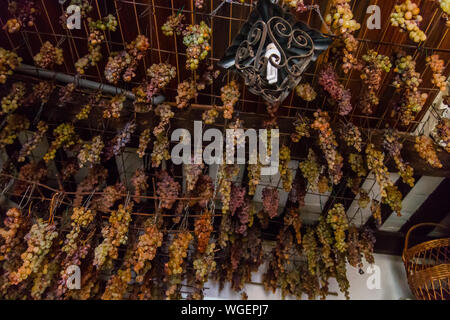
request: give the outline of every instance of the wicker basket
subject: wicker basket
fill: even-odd
[[[449,229],[445,226],[433,223],[421,223],[410,228],[406,235],[405,241],[405,245],[402,256],[407,275],[409,286],[416,298],[420,300],[450,300],[450,238],[444,238],[433,240],[418,244],[408,249],[408,242],[411,232],[417,228],[428,226],[437,226]]]

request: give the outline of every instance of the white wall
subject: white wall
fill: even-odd
[[[347,267],[347,274],[350,284],[350,298],[361,300],[393,300],[409,298],[413,298],[408,286],[404,267],[400,257],[387,255],[375,254],[375,265],[379,267],[381,276],[380,289],[368,289],[366,282],[371,275],[366,272],[361,276],[356,269],[350,266]],[[261,272],[253,274],[252,282],[257,284],[247,284],[245,290],[250,300],[260,300],[281,299],[281,295],[279,291],[274,294],[265,292],[263,286],[259,284],[261,281]],[[228,299],[237,300],[241,299],[240,294],[232,291],[227,284],[220,293],[216,282],[209,282],[204,286],[208,288],[205,292],[205,299]],[[329,296],[328,299],[333,300],[342,300],[346,298],[339,290],[336,282],[333,278],[330,282],[330,291],[339,293],[339,296]],[[368,265],[366,264],[363,269],[366,271]],[[307,299],[306,295],[303,299]]]

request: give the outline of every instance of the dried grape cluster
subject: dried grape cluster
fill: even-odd
[[[171,209],[176,201],[179,194],[181,190],[180,184],[176,181],[169,175],[167,171],[162,171],[157,174],[158,181],[157,184],[157,189],[156,193],[159,198],[159,207],[166,209]]]
[[[179,13],[175,13],[171,15],[170,15],[166,21],[161,28],[162,31],[165,36],[181,35],[181,34],[183,30],[183,21],[185,20],[185,16],[183,14]]]
[[[337,149],[338,145],[336,141],[335,137],[330,125],[328,112],[319,111],[314,113],[315,119],[311,126],[312,129],[319,131],[319,144],[323,153],[328,164],[328,169],[329,173],[332,178],[334,184],[338,184],[340,181],[343,175],[342,169],[343,165],[343,159]]]
[[[125,95],[117,95],[112,97],[110,101],[102,100],[101,105],[104,109],[103,114],[103,118],[118,118],[120,117],[120,113],[124,107],[124,103],[126,99]]]
[[[373,144],[369,143],[366,148],[367,164],[368,168],[373,171],[377,182],[380,188],[380,193],[382,197],[386,197],[386,188],[392,185],[392,181],[390,180],[390,176],[387,168],[384,164],[385,157],[383,152],[377,150]]]
[[[64,60],[63,54],[63,50],[59,48],[55,47],[47,40],[42,46],[39,53],[34,56],[34,61],[37,66],[43,68],[51,68],[55,65],[61,65]]]
[[[101,44],[105,39],[104,33],[106,30],[114,32],[116,30],[118,23],[117,19],[113,15],[109,14],[109,15],[101,19],[94,21],[91,17],[88,18],[89,35],[88,40],[90,49],[91,48],[95,47]]]
[[[287,192],[291,191],[293,178],[292,172],[289,168],[289,163],[291,159],[290,151],[289,147],[283,145],[281,148],[279,156],[279,173],[282,180],[284,190]]]
[[[291,7],[296,9],[296,11],[302,13],[307,11],[308,9],[309,8],[305,5],[303,0],[284,0],[283,2],[287,4]],[[245,0],[241,0],[241,3],[245,2],[243,1]]]
[[[2,112],[1,110],[0,115],[5,114],[7,114],[13,112],[18,109],[18,107],[22,104],[26,91],[26,89],[24,83],[20,82],[15,82],[12,86],[10,91],[9,94],[2,98],[1,102],[1,106]]]
[[[433,73],[433,79],[431,80],[433,84],[437,86],[441,91],[445,91],[446,89],[446,77],[442,74],[445,68],[444,64],[444,60],[441,60],[437,54],[432,55],[426,58],[427,64],[429,66]]]
[[[398,5],[395,5],[394,10],[391,14],[390,18],[392,26],[397,27],[401,27],[402,31],[409,32],[409,36],[412,41],[418,43],[427,39],[426,34],[420,29],[419,25],[423,19],[420,13],[420,9],[417,4],[416,4],[410,0],[405,0],[404,2]]]
[[[349,123],[345,124],[341,129],[341,136],[342,138],[349,147],[353,147],[359,152],[363,151],[362,150],[362,140],[361,133],[358,127],[353,124],[349,122]]]
[[[11,208],[6,212],[6,216],[4,220],[4,228],[0,228],[0,238],[4,239],[0,247],[0,262],[8,258],[11,252],[15,248],[13,248],[16,237],[20,229],[24,223],[24,218],[23,220],[22,214],[20,210],[16,208]]]
[[[22,58],[18,56],[15,52],[9,51],[5,49],[0,47],[0,83],[3,84],[5,83],[8,76],[13,74],[13,70],[14,70],[19,66],[22,61]]]
[[[3,29],[7,29],[8,33],[13,33],[18,32],[21,28],[23,26],[33,27],[35,25],[36,17],[39,11],[36,5],[34,0],[23,0],[19,1],[12,1],[8,3],[8,11],[14,18],[9,19],[4,26]]]
[[[394,70],[397,74],[393,83],[401,95],[401,99],[395,107],[395,110],[400,113],[400,119],[403,125],[409,125],[412,120],[414,120],[416,114],[420,112],[428,96],[426,93],[421,93],[418,89],[421,82],[420,75],[419,73],[415,71],[416,64],[411,55],[406,56],[402,53],[398,53],[395,62],[395,68]]]
[[[112,54],[109,58],[104,72],[106,78],[108,82],[115,84],[120,80],[121,76],[125,82],[129,82],[136,76],[135,71],[138,65],[139,61],[143,59],[146,51],[150,48],[150,44],[148,38],[142,35],[138,35],[136,39],[131,42],[132,43],[127,44],[125,50],[118,52]]]
[[[151,102],[152,97],[157,93],[164,88],[175,78],[176,74],[176,68],[170,64],[164,63],[154,64],[150,66],[147,71],[147,75],[151,78],[150,82],[146,86],[145,90],[147,102]]]
[[[186,180],[186,187],[187,191],[193,191],[201,174],[202,174],[204,168],[204,164],[202,163],[198,164],[193,163],[189,164],[185,164],[183,165],[184,173]]]
[[[183,271],[182,265],[184,260],[187,256],[187,250],[189,245],[193,238],[192,234],[188,231],[183,231],[176,234],[175,237],[169,247],[169,260],[166,266],[166,271],[168,275],[177,275],[182,273]]]
[[[199,62],[205,59],[211,49],[209,42],[212,32],[210,27],[202,20],[199,25],[191,25],[187,26],[183,33],[183,44],[187,47],[186,52],[187,56],[186,67],[189,70],[197,70],[198,68]]]
[[[296,143],[300,141],[303,137],[309,138],[310,137],[311,121],[308,117],[300,116],[302,115],[297,115],[295,122],[294,121],[295,132],[291,134],[291,140]]]
[[[268,214],[270,218],[274,218],[279,215],[278,214],[279,198],[279,193],[277,189],[275,188],[265,187],[262,191],[262,198],[264,211]]]
[[[361,57],[364,62],[364,66],[362,70],[361,77],[364,87],[360,103],[363,113],[368,114],[372,114],[375,108],[379,103],[378,92],[381,86],[383,72],[390,72],[392,65],[389,57],[382,55],[375,51],[371,49],[366,54]]]
[[[226,119],[231,119],[234,111],[234,107],[235,105],[239,100],[240,95],[239,88],[236,82],[233,80],[228,84],[221,88],[221,99],[223,103],[224,107],[223,117]]]
[[[101,195],[97,196],[93,201],[92,208],[105,213],[110,211],[111,207],[113,207],[116,201],[122,199],[124,194],[125,194],[126,190],[125,186],[122,183],[118,182],[114,185],[107,186],[103,191]]]
[[[14,192],[21,195],[27,192],[27,190],[30,186],[30,182],[39,183],[43,181],[47,175],[47,169],[41,160],[40,162],[31,162],[26,164],[20,168],[18,179],[14,187]]]
[[[132,137],[132,135],[136,129],[136,123],[133,121],[131,121],[126,123],[122,130],[112,139],[106,147],[104,153],[106,160],[108,160],[115,156],[119,155],[130,141]]]
[[[333,206],[333,208],[328,211],[327,218],[327,223],[330,225],[334,232],[335,243],[334,245],[337,251],[343,253],[347,250],[346,237],[345,233],[348,229],[348,221],[345,210],[342,204],[338,203]]]
[[[216,120],[216,119],[219,115],[219,113],[216,106],[213,106],[212,108],[206,111],[202,114],[202,118],[206,125],[207,124],[214,124]]]
[[[372,215],[376,222],[379,227],[382,223],[381,206],[380,202],[374,199],[372,199],[371,207],[370,207]]]
[[[440,141],[440,143],[449,154],[450,152],[450,119],[446,118],[441,118],[443,119],[440,119],[436,127],[436,134],[438,138]]]
[[[403,147],[399,139],[399,135],[396,131],[388,130],[385,134],[383,142],[383,146],[385,149],[394,160],[404,183],[408,184],[413,188],[415,180],[413,176],[414,172],[413,168],[406,162],[403,159],[401,155],[401,150]]]
[[[330,64],[327,64],[321,71],[319,75],[319,84],[330,94],[331,98],[337,102],[339,107],[339,115],[345,115],[349,114],[352,109],[351,100],[351,95],[350,91],[345,89],[343,85],[339,82],[338,77],[336,73]]]
[[[238,209],[242,207],[245,201],[246,189],[235,184],[233,184],[231,188],[230,204],[229,205],[230,211],[232,216],[235,214]]]
[[[221,165],[219,173],[219,182],[218,180],[219,189],[222,205],[222,214],[226,214],[230,208],[231,193],[232,187],[232,181],[235,176],[239,173],[239,167],[236,165],[228,165],[224,163]]]
[[[28,119],[24,116],[16,114],[9,114],[4,121],[7,123],[3,128],[0,133],[0,147],[4,147],[7,145],[12,144],[17,137],[17,134],[22,131],[28,129],[30,124]]]
[[[42,219],[38,219],[32,226],[29,232],[25,237],[25,241],[27,242],[27,250],[21,254],[22,264],[17,271],[12,272],[9,276],[10,284],[16,285],[27,279],[32,274],[38,272],[46,256],[49,252],[54,240],[58,235],[56,231],[56,226],[43,221]]]
[[[153,144],[153,149],[151,154],[152,166],[153,167],[159,167],[160,165],[163,160],[169,160],[170,158],[170,154],[168,150],[169,146],[169,141],[166,133],[162,133],[157,136],[156,135],[156,139]]]
[[[317,186],[319,193],[322,193],[331,192],[332,188],[332,186],[327,176],[325,175],[321,175],[319,178],[318,184]]]
[[[332,30],[338,33],[338,34],[351,33],[361,28],[360,24],[356,22],[353,18],[353,14],[350,5],[351,0],[333,0],[331,4],[331,9],[329,14],[325,18],[327,24],[331,26]]]
[[[317,191],[318,183],[321,170],[321,168],[318,161],[317,156],[312,149],[309,149],[307,160],[300,162],[299,167],[302,173],[303,177],[307,180],[309,188],[314,191]]]
[[[317,96],[317,94],[313,88],[309,83],[305,83],[298,85],[295,90],[296,90],[296,94],[304,100],[309,102],[315,100]]]
[[[136,279],[139,283],[143,281],[143,277],[145,273],[150,267],[150,262],[155,258],[158,248],[162,246],[163,240],[163,234],[158,228],[157,224],[149,220],[145,224],[145,229],[143,234],[139,236],[134,254],[133,269],[137,274]]]
[[[95,211],[93,211],[84,207],[75,207],[71,216],[71,230],[66,236],[64,243],[61,250],[71,257],[76,253],[79,248],[79,245],[81,241],[80,236],[83,228],[88,227],[93,221],[95,217]]]
[[[190,100],[191,100],[197,97],[198,93],[197,92],[197,85],[194,80],[189,79],[191,80],[186,80],[178,84],[177,91],[176,102],[177,108],[182,109],[186,108],[189,104]]]
[[[70,83],[60,89],[58,93],[59,95],[58,106],[62,107],[63,106],[67,103],[68,103],[72,100],[72,96],[76,88],[76,84],[74,83]]]
[[[193,265],[195,272],[195,279],[198,283],[197,286],[202,288],[204,284],[208,281],[209,276],[215,271],[217,263],[214,260],[214,256],[216,244],[211,242],[207,247],[204,254],[200,256],[193,261]]]
[[[146,151],[151,140],[151,130],[152,129],[148,128],[141,132],[139,139],[139,145],[137,153],[138,153],[139,158],[143,158],[146,153]]]
[[[174,114],[171,109],[171,106],[167,104],[159,104],[155,110],[155,115],[159,116],[160,117],[160,121],[157,126],[154,127],[153,133],[156,137],[161,134],[165,133],[165,132],[167,125],[169,125],[170,121],[174,116]]]
[[[427,161],[430,166],[437,168],[442,168],[443,166],[441,162],[438,157],[435,149],[433,140],[430,137],[422,135],[417,137],[416,138],[415,145],[415,149],[418,153],[421,158]]]
[[[211,212],[206,211],[196,219],[194,232],[197,239],[197,252],[200,254],[204,254],[207,250],[213,228],[211,216]]]
[[[312,228],[308,228],[302,240],[302,247],[307,259],[308,270],[311,275],[316,275],[317,264],[318,264],[320,254],[317,241],[315,234],[315,230]]]
[[[134,200],[136,203],[140,203],[141,199],[140,197],[141,195],[145,195],[149,186],[147,182],[148,177],[143,169],[137,169],[134,174],[130,180],[131,183],[134,188],[135,192],[134,193]]]
[[[76,114],[75,118],[77,119],[75,120],[83,120],[88,118],[92,109],[92,107],[91,103],[88,103],[81,108],[80,112]]]
[[[27,105],[31,105],[35,103],[39,102],[42,104],[44,104],[48,102],[52,93],[55,88],[55,85],[51,82],[44,81],[40,81],[32,86],[32,91],[31,95],[27,98]]]
[[[382,202],[385,204],[389,205],[394,212],[396,212],[398,216],[401,216],[402,202],[402,195],[401,193],[395,185],[390,185],[385,188],[386,193],[386,197],[382,197]]]
[[[363,156],[360,154],[350,153],[348,161],[351,166],[351,168],[358,176],[359,177],[364,177],[367,175],[367,171],[364,162]]]
[[[47,162],[54,159],[57,151],[60,147],[69,148],[73,146],[79,142],[79,138],[75,131],[75,129],[73,125],[69,123],[63,123],[54,129],[53,134],[55,138],[47,152],[44,156],[44,160]]]
[[[360,69],[360,65],[354,54],[358,47],[358,42],[352,34],[356,31],[360,29],[360,24],[353,19],[353,14],[349,2],[351,0],[335,0],[331,2],[330,13],[326,16],[325,21],[338,36],[332,49],[336,59],[342,57],[342,61],[341,66],[344,72],[347,73],[353,68]]]
[[[122,244],[126,244],[128,237],[127,235],[130,221],[131,221],[131,213],[132,207],[130,206],[124,207],[121,203],[117,210],[111,212],[108,225],[104,226],[101,231],[104,239],[95,249],[95,254],[93,264],[98,268],[102,268],[108,261],[108,259],[117,259],[118,255],[118,247]]]
[[[104,146],[103,140],[102,140],[101,136],[95,136],[91,142],[84,143],[78,155],[79,164],[80,168],[81,168],[87,165],[91,167],[96,164],[99,164],[101,160],[101,156]]]
[[[260,181],[261,175],[261,165],[258,159],[256,159],[256,163],[254,164],[249,164],[248,167],[248,181],[249,179],[248,186],[248,194],[250,195],[254,195],[256,190],[257,184],[258,186]]]

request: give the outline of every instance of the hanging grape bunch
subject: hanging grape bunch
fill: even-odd
[[[359,232],[356,226],[355,225],[351,225],[348,230],[348,234],[347,243],[348,243],[347,254],[348,261],[351,266],[361,269],[363,267],[362,260],[362,256],[360,250],[359,236]]]
[[[170,123],[170,118],[171,120],[174,116],[174,112],[172,112],[171,107],[170,105],[166,104],[159,104],[155,110],[155,115],[156,115],[160,117],[160,121],[157,126],[156,125],[152,133],[156,136],[165,133],[166,129],[166,128]]]
[[[158,181],[157,184],[157,191],[156,193],[159,198],[159,206],[164,209],[171,209],[176,201],[179,194],[181,190],[180,184],[176,181],[169,175],[167,171],[162,171],[157,174]]]
[[[262,191],[262,198],[264,211],[268,214],[271,219],[275,218],[278,214],[279,198],[279,193],[277,189],[273,188],[265,187]]]
[[[306,234],[304,235],[302,243],[303,251],[306,255],[307,260],[308,270],[311,275],[315,275],[316,274],[316,270],[319,259],[319,253],[317,241],[314,229],[310,228],[308,228]]]
[[[342,62],[341,66],[344,72],[347,73],[353,68],[359,69],[360,67],[359,63],[354,54],[358,47],[358,41],[354,38],[353,33],[361,28],[360,24],[353,19],[354,17],[350,5],[350,0],[332,0],[330,12],[325,18],[326,23],[330,26],[332,31],[338,36],[332,48],[332,51],[337,57],[342,56]]]
[[[360,154],[350,153],[348,161],[351,166],[351,168],[358,176],[359,177],[363,177],[367,176],[367,170],[365,166],[363,156]]]
[[[95,248],[95,254],[93,262],[93,265],[101,269],[110,259],[118,259],[118,246],[125,244],[128,240],[128,230],[131,219],[131,213],[132,207],[130,206],[124,207],[121,203],[117,210],[112,211],[107,225],[103,227],[101,232],[104,240]]]
[[[182,109],[186,108],[189,104],[190,100],[191,100],[197,97],[198,93],[197,92],[197,86],[194,80],[186,80],[178,84],[177,91],[176,102],[177,108]]]
[[[108,119],[112,117],[116,119],[120,117],[120,113],[124,107],[124,103],[126,99],[125,95],[116,95],[112,97],[110,101],[102,100],[101,105],[104,109],[103,114],[103,118],[104,118]]]
[[[441,8],[444,13],[443,12],[443,17],[446,21],[446,26],[449,27],[450,27],[450,18],[449,20],[450,12],[450,0],[437,0],[440,5]]]
[[[182,273],[183,271],[182,265],[184,260],[187,256],[187,251],[189,244],[193,238],[192,234],[188,231],[183,231],[177,233],[174,238],[174,239],[169,247],[169,260],[166,266],[166,271],[167,275],[177,275]]]
[[[397,213],[397,216],[401,216],[402,202],[402,195],[401,193],[395,185],[390,185],[385,188],[386,193],[386,197],[382,197],[382,202],[385,204],[389,205],[393,211]]]
[[[295,132],[291,134],[291,140],[296,143],[297,143],[304,137],[308,138],[310,137],[311,121],[312,120],[307,117],[299,115],[296,116],[296,118],[295,123],[294,121]]]
[[[170,15],[167,20],[163,25],[161,28],[164,35],[166,36],[181,35],[184,26],[183,25],[183,21],[185,20],[185,16],[183,14],[179,13],[175,13],[171,15]]]
[[[346,235],[345,233],[348,229],[348,221],[345,210],[342,204],[338,203],[333,206],[333,208],[328,211],[327,218],[327,222],[332,228],[334,232],[335,244],[335,249],[342,253],[346,251],[347,247],[346,240]]]
[[[95,136],[91,142],[84,143],[78,155],[80,169],[88,164],[88,167],[91,167],[96,164],[99,164],[101,160],[101,155],[103,151],[104,145],[103,141],[101,136]]]
[[[73,146],[79,142],[79,136],[75,133],[75,129],[73,125],[68,123],[63,123],[53,130],[53,136],[56,138],[52,142],[50,147],[47,152],[44,156],[44,160],[47,162],[55,158],[56,152],[59,148],[63,147],[67,149],[71,148]]]
[[[0,247],[0,261],[2,261],[9,258],[9,256],[13,248],[17,233],[24,223],[24,218],[23,220],[22,214],[20,210],[16,208],[11,208],[6,212],[6,216],[4,220],[4,227],[0,229],[0,238],[4,239]]]
[[[29,182],[40,183],[44,181],[47,175],[47,169],[42,161],[36,162],[32,161],[32,162],[26,164],[20,168],[19,175],[19,179],[14,186],[14,193],[21,195],[27,192],[27,191],[31,186]]]
[[[367,164],[368,168],[373,171],[377,182],[380,188],[380,193],[382,197],[386,197],[386,188],[392,185],[392,181],[390,180],[390,176],[387,168],[384,164],[385,157],[383,152],[377,150],[373,144],[369,143],[366,148]]]
[[[234,216],[234,215],[238,209],[242,207],[245,201],[246,189],[235,184],[233,184],[231,188],[230,204],[229,205],[231,215]]]
[[[328,113],[317,110],[319,111],[314,113],[315,119],[311,126],[312,129],[319,131],[319,144],[324,155],[328,165],[328,170],[331,178],[336,186],[340,181],[343,175],[342,169],[343,165],[343,159],[337,149],[338,145],[333,132],[332,131],[329,120],[330,120]]]
[[[321,170],[318,160],[316,155],[312,149],[309,149],[308,158],[304,161],[299,163],[299,167],[302,173],[302,174],[308,182],[308,186],[311,190],[316,191],[317,191],[318,183]]]
[[[7,76],[12,75],[14,70],[19,66],[22,61],[22,58],[17,55],[16,53],[12,52],[0,47],[0,84],[5,84],[6,82]]]
[[[309,102],[315,100],[317,96],[317,94],[314,90],[312,86],[308,83],[302,83],[297,86],[295,90],[296,90],[296,94],[304,100]]]
[[[196,219],[195,223],[194,232],[197,239],[197,252],[200,254],[204,254],[208,246],[213,228],[211,216],[211,212],[205,211]]]
[[[285,3],[296,10],[297,12],[302,13],[307,11],[308,9],[308,7],[304,4],[304,0],[283,0],[284,4]],[[242,3],[244,3],[244,0],[239,1]]]
[[[446,89],[446,77],[442,74],[445,68],[444,64],[444,60],[441,60],[437,54],[432,55],[426,58],[427,64],[429,66],[433,73],[433,79],[431,80],[433,84],[437,86],[440,90],[441,91],[445,91]]]
[[[53,243],[53,240],[57,237],[56,226],[45,222],[41,219],[38,219],[32,226],[29,232],[25,237],[25,241],[27,242],[27,249],[21,256],[23,263],[17,270],[9,274],[9,279],[12,285],[18,284],[27,279],[30,275],[39,271],[40,266],[41,266]]]
[[[147,74],[151,79],[146,88],[146,92],[147,102],[151,102],[152,97],[157,93],[164,88],[175,78],[176,74],[176,68],[169,64],[165,63],[158,64],[154,64],[150,66],[147,71]]]
[[[90,33],[88,39],[90,49],[91,48],[101,44],[105,39],[104,33],[106,30],[115,32],[118,23],[117,19],[113,15],[109,14],[109,15],[98,20],[94,21],[92,18],[88,17],[88,27]]]
[[[186,51],[187,59],[186,64],[186,68],[193,71],[198,69],[199,62],[205,59],[211,49],[209,42],[211,35],[211,28],[203,21],[201,21],[200,25],[191,25],[187,26],[183,33],[183,44],[187,47]]]
[[[188,191],[193,191],[201,174],[202,174],[204,168],[204,164],[202,163],[199,164],[193,163],[189,164],[185,164],[183,165],[185,177],[186,177],[186,187]]]
[[[331,192],[332,190],[332,186],[327,176],[325,175],[321,175],[319,178],[318,184],[317,189],[318,187],[318,192],[321,193]]]
[[[370,115],[379,104],[378,92],[381,87],[383,72],[390,72],[392,65],[389,57],[382,55],[371,49],[366,54],[361,57],[364,62],[364,66],[360,76],[364,85],[360,103],[363,113]]]
[[[350,122],[346,124],[341,128],[341,134],[342,138],[349,147],[353,147],[359,152],[363,151],[362,150],[362,142],[361,133],[358,127],[353,124],[353,123]]]
[[[75,117],[77,121],[78,120],[84,120],[88,118],[92,109],[92,105],[91,104],[87,104],[83,106],[79,113],[77,113]]]
[[[397,74],[394,80],[393,84],[397,89],[401,96],[400,102],[396,106],[395,110],[400,114],[400,119],[403,125],[409,125],[412,120],[414,120],[416,114],[421,111],[424,104],[428,96],[426,93],[421,93],[418,89],[421,82],[420,75],[416,70],[415,72],[416,64],[412,56],[407,56],[400,52],[396,56],[394,72]]]
[[[360,232],[359,237],[359,245],[361,253],[363,254],[366,261],[370,264],[374,264],[375,260],[373,255],[375,242],[376,242],[376,239],[373,231],[367,228],[363,228]]]
[[[48,40],[42,46],[39,53],[34,57],[34,61],[37,66],[41,68],[51,68],[55,65],[60,65],[64,62],[63,51],[62,49],[54,47]]]
[[[289,163],[291,159],[290,153],[290,149],[286,146],[284,144],[281,148],[279,158],[279,173],[282,180],[284,190],[287,192],[291,191],[293,178],[292,172],[289,168]]]
[[[39,102],[42,104],[46,104],[49,100],[52,93],[55,88],[55,86],[52,82],[44,81],[40,81],[32,86],[32,91],[31,95],[27,98],[27,105],[32,105]]]
[[[38,7],[36,5],[34,0],[23,0],[19,1],[12,1],[8,2],[8,11],[14,18],[9,19],[3,27],[3,29],[8,31],[8,33],[14,33],[19,31],[23,26],[32,27],[35,25],[36,18],[39,11]]]
[[[73,256],[78,249],[81,242],[80,235],[81,237],[82,228],[88,227],[93,221],[95,217],[95,211],[90,210],[83,207],[74,207],[71,217],[71,230],[66,236],[64,243],[61,250],[67,254],[67,256]]]
[[[145,228],[144,233],[140,235],[137,244],[136,249],[134,253],[134,259],[133,268],[137,275],[136,279],[138,282],[142,282],[146,271],[150,268],[150,263],[155,257],[157,253],[158,248],[162,246],[163,240],[163,233],[158,229],[157,224],[152,221],[148,220],[144,224]]]
[[[399,135],[396,131],[388,130],[385,134],[383,142],[383,146],[385,149],[394,160],[404,183],[408,184],[413,188],[415,180],[413,176],[414,172],[412,167],[408,163],[404,161],[401,155],[401,150],[403,146],[399,140]]]
[[[105,148],[104,155],[106,160],[108,160],[115,156],[119,155],[130,141],[132,137],[132,135],[136,129],[136,123],[133,121],[129,121],[123,128],[109,143]]]
[[[223,103],[224,107],[223,116],[226,119],[232,119],[235,104],[239,101],[240,95],[239,88],[236,82],[236,81],[233,80],[228,84],[221,88],[221,99]]]
[[[441,162],[438,157],[435,149],[433,140],[429,137],[424,135],[416,137],[415,148],[421,158],[427,161],[429,165],[435,168],[442,168],[443,166]]]
[[[441,145],[443,145],[444,149],[449,153],[450,153],[450,119],[446,118],[441,118],[443,119],[440,119],[436,127],[436,133]]]
[[[137,151],[139,158],[143,158],[145,156],[146,152],[146,151],[151,140],[151,130],[150,128],[146,128],[140,135],[139,140],[139,146]]]
[[[218,186],[219,184],[219,191],[221,199],[222,205],[222,213],[225,214],[227,213],[230,207],[232,183],[233,178],[238,175],[239,171],[239,167],[236,165],[228,165],[224,163],[220,166]]]
[[[319,84],[323,87],[325,91],[329,93],[332,99],[338,104],[339,110],[339,114],[343,116],[349,114],[352,109],[351,100],[351,94],[349,90],[345,89],[343,85],[339,82],[338,77],[332,66],[328,64],[320,71],[319,78]]]
[[[156,135],[156,139],[153,144],[153,149],[151,154],[152,166],[153,167],[155,168],[160,166],[162,161],[165,160],[169,160],[171,157],[169,151],[169,141],[167,136],[166,133],[162,133],[157,136]]]
[[[134,194],[134,198],[133,198],[136,203],[140,203],[141,199],[140,197],[141,195],[145,195],[149,186],[147,182],[148,177],[143,169],[137,169],[134,174],[130,180],[131,183],[134,188],[135,192]]]
[[[20,82],[15,82],[12,86],[10,91],[9,94],[2,98],[1,103],[1,107],[2,111],[1,111],[0,115],[11,113],[18,109],[21,104],[22,104],[26,91],[26,89],[24,83]]]
[[[60,89],[58,93],[59,95],[58,106],[62,107],[63,106],[68,103],[71,102],[72,98],[72,96],[76,88],[76,84],[74,83],[70,83]]]
[[[409,36],[412,41],[418,43],[427,39],[426,34],[421,30],[419,26],[423,19],[420,13],[420,9],[417,4],[416,4],[410,0],[405,0],[404,2],[398,5],[395,5],[394,10],[391,14],[391,25],[395,27],[399,27],[405,32],[409,32]]]
[[[261,175],[261,165],[257,157],[256,159],[256,163],[254,164],[249,164],[248,167],[248,181],[249,179],[248,185],[249,191],[248,189],[248,194],[250,195],[254,195],[256,190],[257,184],[258,186],[260,181]]]
[[[4,147],[7,145],[13,144],[15,139],[17,138],[17,134],[22,131],[28,129],[30,124],[28,119],[22,115],[14,114],[9,114],[5,120],[6,124],[3,128],[0,133],[0,147]]]
[[[216,119],[219,115],[219,113],[216,106],[213,106],[212,108],[206,111],[202,114],[202,118],[206,125],[207,124],[214,124],[216,120]]]
[[[331,271],[333,270],[335,263],[332,254],[332,246],[334,242],[333,236],[333,232],[330,226],[328,225],[324,216],[320,216],[318,224],[315,231],[320,244],[321,244],[321,248],[317,248],[320,250],[320,256],[326,268]],[[310,237],[314,236],[312,234]]]

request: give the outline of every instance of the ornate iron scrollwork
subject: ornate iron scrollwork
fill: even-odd
[[[255,10],[251,13],[249,18],[219,64],[226,69],[235,69],[243,78],[250,91],[254,94],[261,96],[270,104],[280,104],[300,82],[302,74],[311,62],[317,59],[318,55],[328,48],[332,40],[319,32],[311,29],[301,22],[296,22],[293,16],[268,0],[260,0]],[[267,80],[268,64],[277,70],[277,81],[272,84]],[[265,54],[270,46],[276,46],[276,54]]]

